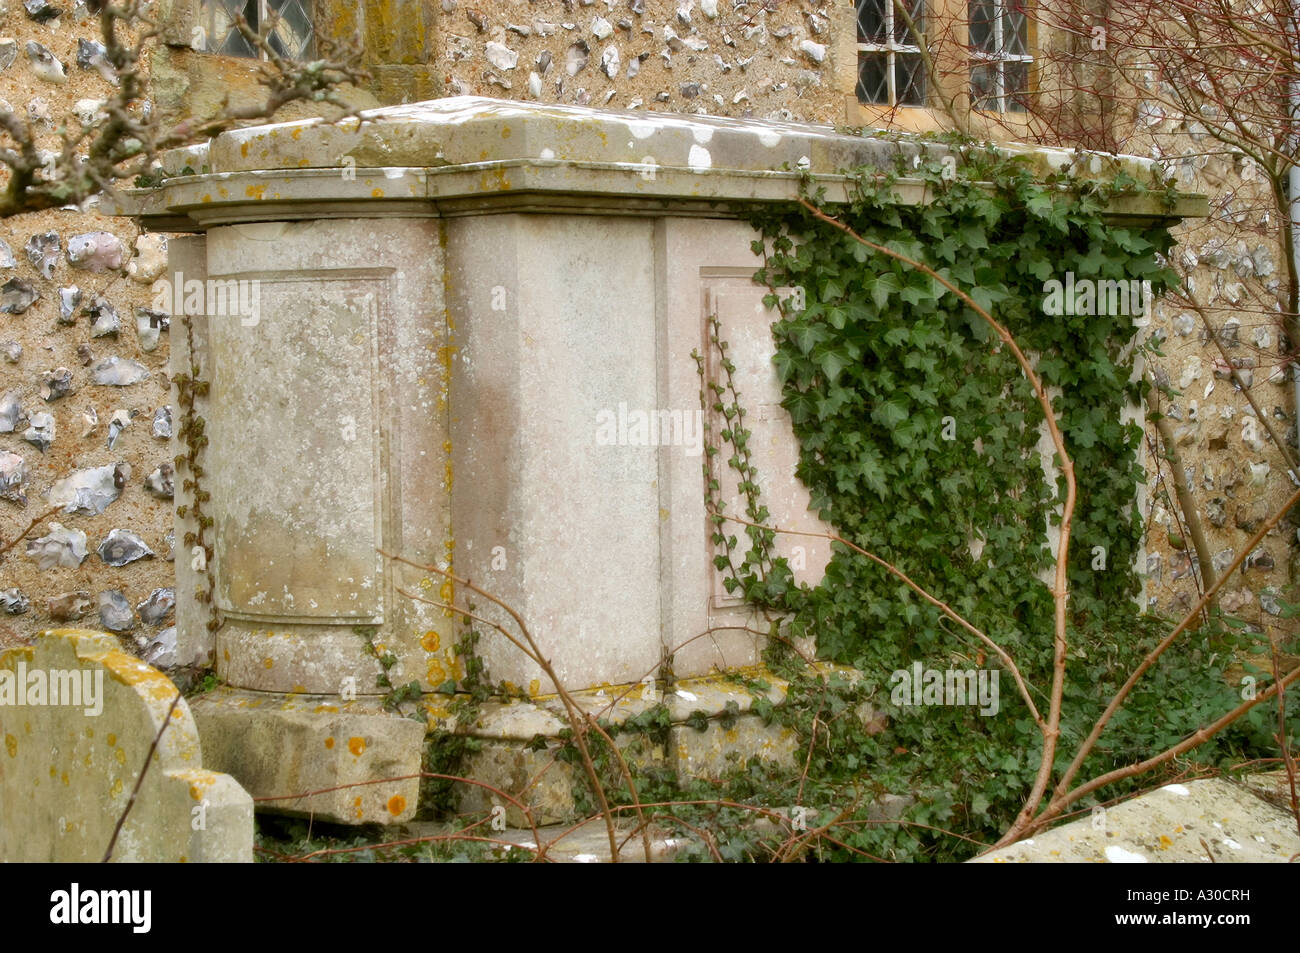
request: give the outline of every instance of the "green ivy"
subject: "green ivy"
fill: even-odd
[[[777,367],[801,452],[797,474],[810,490],[813,508],[844,537],[888,560],[1018,655],[1027,650],[1050,662],[1051,592],[1038,576],[1053,564],[1044,533],[1064,492],[1064,478],[1048,481],[1038,447],[1043,413],[1025,376],[982,318],[930,276],[864,245],[796,206],[755,215],[765,265],[757,275],[784,316],[773,327]],[[1080,279],[1150,282],[1156,295],[1177,280],[1163,258],[1173,242],[1165,226],[1117,227],[1105,223],[1104,211],[1112,196],[1138,188],[1130,179],[1107,185],[1055,176],[1037,180],[1024,160],[967,148],[955,176],[936,159],[906,171],[932,189],[933,202],[901,206],[892,195],[898,173],[857,172],[854,200],[829,211],[865,238],[927,264],[997,316],[1026,352],[1036,355],[1038,372],[1051,393],[1079,486],[1069,570],[1073,616],[1077,623],[1131,611],[1140,584],[1133,570],[1143,528],[1133,500],[1143,473],[1138,454],[1144,432],[1138,424],[1120,422],[1124,406],[1140,402],[1143,384],[1132,379],[1136,329],[1131,315],[1045,315],[1044,283],[1072,272]],[[917,599],[904,585],[846,548],[838,545],[824,583],[813,590],[782,592],[783,603],[796,611],[795,634],[814,633],[823,654],[850,664],[888,644],[915,659],[951,648],[954,638],[938,610]],[[776,295],[778,288],[802,288],[798,294]],[[1093,568],[1103,551],[1106,569]]]

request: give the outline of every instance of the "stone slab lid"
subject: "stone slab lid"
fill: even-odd
[[[210,172],[340,167],[348,157],[359,167],[431,167],[526,160],[631,164],[640,168],[659,166],[704,173],[712,169],[758,172],[805,168],[828,174],[854,165],[889,165],[900,150],[909,156],[920,150],[917,144],[839,134],[830,126],[639,111],[619,111],[465,96],[363,111],[359,118],[333,123],[311,120],[247,128],[222,134],[213,141],[209,154]]]
[[[163,158],[164,181],[157,189],[129,192],[119,211],[141,217],[152,227],[193,228],[229,222],[347,216],[483,214],[494,211],[545,211],[605,214],[734,214],[736,203],[791,201],[798,198],[801,178],[810,173],[833,200],[846,197],[851,184],[844,170],[864,165],[893,171],[898,157],[917,162],[922,152],[941,157],[949,146],[903,134],[853,135],[822,125],[637,111],[620,111],[473,97],[455,97],[371,110],[334,122],[317,119],[250,127],[224,133],[207,144],[173,152]],[[1199,215],[1204,201],[1191,196],[1172,210],[1145,196],[1115,213],[1169,220]],[[1045,174],[1072,165],[1085,174],[1101,171],[1100,160],[1070,151],[1014,148],[1030,152]],[[926,202],[926,183],[902,177],[894,187],[900,202]],[[1151,177],[1151,160],[1123,158],[1130,174]]]

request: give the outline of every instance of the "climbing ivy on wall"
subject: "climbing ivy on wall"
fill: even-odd
[[[1013,657],[1042,706],[1052,674],[1053,621],[1048,534],[1066,483],[1045,473],[1039,444],[1044,415],[1023,372],[987,322],[930,276],[860,242],[814,215],[818,207],[866,239],[929,266],[995,316],[1033,360],[1050,395],[1079,486],[1069,566],[1069,645],[1059,752],[1073,752],[1110,696],[1164,632],[1164,621],[1138,614],[1140,518],[1135,505],[1143,430],[1122,414],[1144,396],[1133,362],[1142,353],[1132,313],[1045,314],[1046,282],[1069,280],[1148,282],[1153,295],[1177,281],[1164,259],[1173,242],[1163,226],[1106,224],[1103,210],[1118,196],[1165,187],[1140,183],[1118,169],[1108,182],[1034,173],[1026,161],[956,143],[957,165],[923,158],[888,175],[862,170],[850,202],[829,204],[804,181],[807,204],[754,212],[765,264],[756,276],[783,315],[773,326],[775,362],[800,450],[797,474],[810,491],[813,509],[843,538],[885,559],[988,634]],[[745,525],[751,549],[739,562],[733,554],[741,524],[716,518],[721,514],[763,524],[766,511],[752,489],[763,479],[748,462],[743,400],[731,383],[725,342],[715,324],[709,337],[725,379],[703,380],[701,398],[723,422],[707,448],[739,473],[744,513],[724,510],[719,483],[705,471],[719,568],[752,604],[787,615],[793,636],[814,635],[819,654],[858,668],[872,705],[889,717],[883,732],[864,737],[853,719],[838,719],[802,798],[840,811],[866,775],[875,789],[916,793],[919,801],[900,825],[867,824],[844,843],[892,859],[960,858],[972,852],[967,837],[990,842],[1010,825],[1035,777],[1043,739],[1008,677],[1002,679],[999,713],[985,718],[972,706],[909,708],[893,704],[890,675],[919,662],[929,669],[998,668],[979,644],[882,568],[840,543],[819,586],[797,586],[770,533]],[[1084,767],[1093,776],[1163,749],[1240,701],[1223,674],[1234,636],[1210,627],[1183,640],[1144,678]],[[1198,761],[1213,764],[1274,753],[1262,708],[1197,750]],[[925,205],[900,205],[892,192],[900,174],[925,182],[932,196]],[[787,717],[817,719],[825,703],[814,687],[807,699],[792,689]],[[776,638],[769,644],[769,663],[797,684],[805,675]],[[1111,785],[1102,797],[1130,794],[1153,778]]]
[[[1050,660],[1052,594],[1038,576],[1053,563],[1045,532],[1065,483],[1050,484],[1038,448],[1043,414],[1026,379],[984,320],[931,277],[820,222],[805,208],[795,205],[754,215],[766,264],[757,276],[784,315],[774,326],[776,363],[800,448],[798,475],[810,490],[813,507],[839,534],[890,561],[1018,656],[1026,650]],[[1105,184],[1077,181],[1064,174],[1036,178],[1027,162],[983,149],[953,149],[961,162],[923,161],[905,174],[928,184],[933,201],[902,206],[893,195],[898,173],[858,172],[853,200],[827,209],[863,237],[930,265],[994,314],[1032,356],[1053,399],[1079,484],[1070,563],[1071,609],[1078,624],[1120,610],[1131,616],[1139,582],[1133,571],[1142,528],[1133,500],[1141,476],[1141,425],[1120,420],[1126,405],[1140,402],[1142,383],[1133,381],[1136,330],[1132,314],[1046,315],[1044,283],[1076,278],[1148,283],[1155,294],[1177,279],[1162,258],[1173,242],[1164,226],[1111,227],[1102,216],[1110,197],[1143,187],[1122,172]],[[953,647],[953,627],[897,580],[839,545],[823,583],[813,591],[786,590],[779,601],[796,611],[795,633],[813,632],[823,654],[850,664],[885,643],[916,658]]]

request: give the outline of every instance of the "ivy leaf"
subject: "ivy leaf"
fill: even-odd
[[[828,382],[835,383],[844,369],[854,363],[843,352],[837,349],[825,349],[817,360]]]
[[[886,272],[866,282],[865,286],[873,301],[878,309],[883,309],[888,301],[890,294],[900,291],[900,286],[897,276],[891,272]]]
[[[900,423],[908,418],[909,414],[906,404],[902,400],[892,399],[878,405],[872,412],[871,417],[873,421],[891,430],[895,429]]]

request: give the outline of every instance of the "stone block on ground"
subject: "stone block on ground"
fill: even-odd
[[[553,747],[532,751],[517,742],[484,742],[478,750],[466,755],[460,769],[462,775],[498,789],[529,808],[534,824],[553,824],[567,821],[575,816],[574,784],[584,784],[573,765],[557,759]],[[528,819],[520,808],[488,788],[477,784],[459,784],[457,792],[458,810],[462,813],[490,812],[497,805],[505,806],[506,825],[516,828],[529,827]]]
[[[284,695],[221,687],[194,701],[193,710],[209,763],[233,775],[256,798],[274,798],[258,802],[258,811],[304,816],[341,824],[396,823],[413,819],[417,804],[425,726],[420,722],[382,710],[380,699],[366,698],[344,703],[336,696]]]

